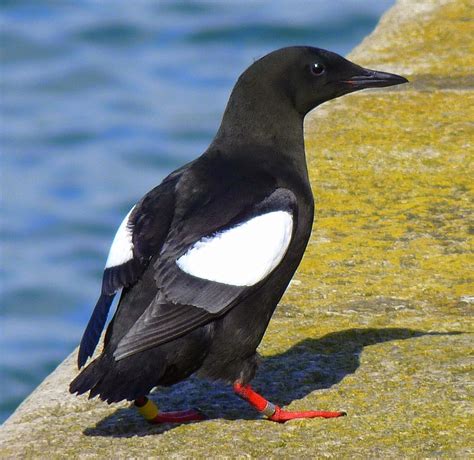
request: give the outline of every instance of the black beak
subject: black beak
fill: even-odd
[[[409,81],[405,78],[398,75],[385,72],[376,71],[368,69],[361,68],[361,73],[348,78],[341,82],[349,85],[352,91],[368,88],[380,87],[384,87],[402,84]]]

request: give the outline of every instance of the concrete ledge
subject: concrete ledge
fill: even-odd
[[[276,402],[298,409],[347,409],[348,417],[331,420],[295,421],[280,425],[261,420],[226,388],[193,379],[154,395],[160,407],[166,409],[199,406],[211,417],[205,422],[179,426],[149,426],[126,404],[110,405],[67,394],[68,384],[76,372],[74,352],[34,391],[0,429],[1,458],[71,458],[212,457],[372,458],[429,457],[468,458],[473,455],[472,405],[468,398],[470,364],[468,357],[472,347],[474,285],[468,267],[472,260],[472,230],[467,219],[472,213],[472,151],[474,108],[474,45],[472,40],[473,8],[468,0],[401,0],[381,20],[376,30],[350,56],[364,66],[405,74],[413,83],[390,91],[376,91],[356,94],[325,104],[307,119],[306,136],[311,175],[317,204],[315,227],[307,255],[272,321],[260,350],[266,361],[254,385]]]

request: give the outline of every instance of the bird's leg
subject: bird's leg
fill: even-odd
[[[341,411],[334,412],[330,411],[303,411],[299,412],[295,411],[286,411],[275,405],[253,390],[250,385],[243,385],[237,381],[233,386],[234,392],[246,401],[257,410],[266,416],[269,420],[282,423],[292,419],[309,418],[314,418],[318,417],[327,418],[333,418],[346,415],[346,413]]]
[[[169,412],[161,412],[153,401],[146,397],[136,398],[134,404],[141,415],[149,422],[153,424],[166,423],[181,423],[191,421],[205,420],[205,416],[199,410],[193,409]]]

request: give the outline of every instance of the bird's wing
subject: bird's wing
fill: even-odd
[[[78,364],[79,368],[83,366],[88,357],[92,356],[106,322],[110,307],[117,292],[122,288],[132,286],[140,277],[148,265],[151,258],[159,252],[168,232],[173,215],[175,186],[177,181],[176,175],[169,177],[143,197],[130,211],[124,219],[118,229],[110,249],[103,275],[101,294],[97,302],[81,340],[78,357]]]
[[[174,339],[187,333],[221,315],[233,307],[236,303],[259,287],[280,263],[285,255],[292,239],[297,221],[297,204],[295,195],[287,189],[278,188],[259,201],[244,207],[221,195],[214,207],[212,202],[200,209],[171,229],[160,255],[154,266],[159,292],[155,298],[125,336],[120,340],[113,356],[118,360]],[[205,232],[198,228],[207,218],[207,223],[221,220],[220,224]],[[227,220],[217,218],[221,210]]]

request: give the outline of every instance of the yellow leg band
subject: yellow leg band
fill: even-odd
[[[157,416],[159,412],[158,408],[154,402],[149,399],[148,400],[144,406],[138,408],[139,413],[147,420],[152,420]]]

